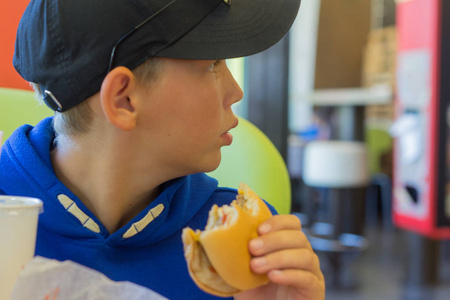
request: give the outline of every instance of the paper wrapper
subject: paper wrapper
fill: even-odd
[[[144,287],[127,281],[117,282],[111,280],[101,273],[70,261],[66,261],[62,262],[40,257],[35,257],[27,264],[21,273],[17,281],[12,294],[11,300],[27,300],[34,299],[57,300],[117,300],[121,299],[130,300],[161,300],[166,298]]]

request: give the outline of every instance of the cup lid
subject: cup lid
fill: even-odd
[[[0,196],[0,213],[5,212],[9,214],[13,212],[20,213],[20,211],[29,210],[34,210],[38,209],[39,213],[43,212],[42,211],[43,202],[39,199],[31,197],[11,196]]]

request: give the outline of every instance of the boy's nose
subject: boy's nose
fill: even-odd
[[[242,100],[243,98],[243,92],[241,88],[234,78],[233,79],[235,90],[235,99],[233,103],[232,104],[236,103]]]
[[[227,89],[226,102],[226,106],[230,106],[242,100],[243,98],[243,92],[241,88],[229,70],[228,71]]]

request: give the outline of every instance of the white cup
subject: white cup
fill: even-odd
[[[41,200],[35,198],[11,196],[0,196],[0,299],[10,299],[11,294],[15,283],[21,271],[26,263],[34,257],[35,250],[38,216],[42,209],[43,204]]]

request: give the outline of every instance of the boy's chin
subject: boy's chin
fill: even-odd
[[[219,156],[215,158],[210,160],[203,165],[205,166],[202,166],[202,170],[199,172],[207,173],[215,171],[220,165],[221,161],[221,155],[219,155]]]
[[[214,171],[219,167],[220,163],[220,161],[216,164],[212,165],[209,167],[204,169],[202,172],[207,173],[213,172]]]

